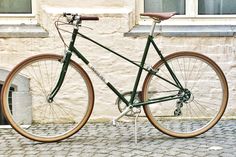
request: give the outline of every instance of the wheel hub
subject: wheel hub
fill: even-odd
[[[192,93],[187,89],[185,89],[182,94],[182,98],[179,100],[185,103],[189,103],[193,101],[194,97]]]
[[[53,102],[53,98],[49,97],[51,96],[49,94],[46,99],[46,100],[48,103],[52,103]]]

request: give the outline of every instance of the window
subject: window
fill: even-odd
[[[32,14],[32,1],[30,0],[1,0],[0,3],[0,14]]]
[[[170,0],[145,0],[144,3],[144,11],[147,12],[177,12],[177,14],[182,15],[186,14],[185,13],[185,0],[174,0],[176,1]]]
[[[145,25],[151,25],[151,20],[148,18],[140,17],[139,14],[145,12],[170,12],[174,11],[178,13],[175,17],[170,20],[165,21],[160,24],[175,25],[230,25],[236,25],[236,0],[142,0],[137,2],[137,9],[136,20],[138,24]]]
[[[12,38],[10,37],[17,38],[21,38],[38,37],[43,38],[48,37],[48,32],[38,25],[38,23],[36,15],[36,1],[38,0],[0,0],[0,37],[7,38]]]
[[[236,14],[236,0],[199,0],[198,3],[198,14],[201,15],[225,15]]]
[[[26,24],[37,24],[36,15],[36,0],[0,0],[0,25],[9,25]]]
[[[177,14],[172,18],[168,20],[163,21],[157,26],[155,31],[164,36],[190,36],[194,36],[198,37],[201,36],[230,37],[235,36],[236,32],[236,0],[137,0],[136,3],[136,25],[128,32],[124,34],[126,36],[137,37],[149,34],[150,28],[151,23],[152,25],[153,19],[146,17],[141,17],[139,13],[148,12],[171,12],[175,11]]]

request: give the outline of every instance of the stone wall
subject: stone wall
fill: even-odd
[[[75,12],[100,16],[100,20],[95,22],[84,22],[84,26],[87,26],[93,29],[81,28],[81,32],[100,42],[108,47],[133,60],[140,61],[142,56],[146,39],[145,37],[131,38],[133,37],[123,37],[124,33],[129,31],[135,24],[135,0],[131,1],[127,0],[110,1],[100,0],[90,1],[74,0],[69,4],[63,0],[57,1],[53,0],[51,1],[41,0],[38,4],[38,11],[37,18],[40,25],[49,32],[49,38],[0,38],[0,59],[1,67],[9,70],[19,62],[26,57],[41,53],[50,53],[63,54],[63,45],[59,38],[54,26],[54,22],[62,12]],[[155,40],[164,54],[165,55],[179,51],[197,51],[211,58],[223,69],[228,81],[230,95],[226,116],[236,116],[236,57],[235,53],[236,41],[234,37],[168,37],[158,36]],[[77,39],[76,46],[80,49],[96,68],[100,72],[113,84],[122,92],[128,91],[133,88],[137,68],[106,51],[81,39]],[[115,105],[116,95],[111,92],[102,81],[97,78],[94,73],[85,66],[81,64],[88,72],[94,85],[96,98],[95,101],[95,107],[92,116],[93,120],[101,118],[110,119],[120,113]],[[151,50],[147,61],[152,65],[159,60],[158,56]],[[64,34],[66,41],[69,41],[69,34]],[[68,30],[73,30],[71,26]],[[138,88],[141,89],[142,83]],[[144,79],[145,74],[142,79]]]

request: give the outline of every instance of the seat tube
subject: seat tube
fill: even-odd
[[[136,79],[133,90],[130,101],[130,104],[134,104],[133,103],[137,90],[138,86],[142,73],[143,69],[147,56],[151,41],[153,37],[154,36],[150,36],[150,34],[148,37],[146,46],[144,52],[140,66]]]
[[[148,37],[146,45],[142,59],[140,66],[142,66],[139,69],[135,83],[131,97],[130,102],[130,104],[134,104],[133,103],[135,96],[135,95],[137,91],[138,86],[140,79],[143,69],[142,69],[144,66],[148,52],[150,45],[151,42],[153,38],[155,30],[156,24],[156,23],[160,21],[154,20],[151,28],[150,33]]]

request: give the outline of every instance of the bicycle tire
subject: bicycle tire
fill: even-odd
[[[168,55],[165,59],[172,69],[184,88],[191,88],[191,97],[185,104],[179,100],[173,100],[144,106],[144,111],[148,119],[153,126],[165,134],[175,137],[186,138],[197,136],[211,129],[221,118],[226,108],[228,99],[228,87],[226,79],[222,71],[214,61],[207,57],[201,54],[193,52],[179,52]],[[177,93],[177,88],[159,79],[150,73],[148,73],[144,81],[142,92],[142,100],[147,101],[154,96],[150,94],[152,90],[156,90],[158,96],[165,96],[166,93]],[[174,82],[173,79],[171,80],[170,74],[167,74],[168,71],[164,64],[164,61],[161,60],[153,66],[154,71],[158,71],[157,74]]]
[[[41,54],[26,59],[17,65],[8,75],[3,87],[1,98],[3,111],[7,120],[10,124],[17,132],[25,137],[35,141],[44,142],[55,142],[70,137],[81,129],[88,120],[92,112],[94,104],[94,90],[90,78],[80,65],[71,60],[67,72],[64,82],[60,90],[57,94],[52,103],[47,102],[47,97],[55,86],[59,78],[62,67],[62,61],[63,56],[52,54]],[[21,81],[22,85],[17,86],[14,91],[10,91],[11,88]],[[21,88],[25,85],[24,89]],[[14,100],[18,102],[13,102]],[[29,115],[31,116],[24,116]]]

